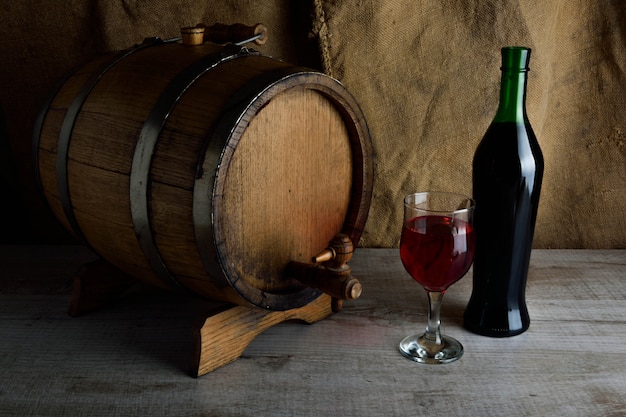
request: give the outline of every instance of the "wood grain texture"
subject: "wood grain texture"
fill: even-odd
[[[319,321],[331,314],[331,298],[323,293],[317,299],[302,307],[284,311],[269,311],[258,308],[241,306],[234,306],[201,319],[193,329],[193,353],[191,359],[191,376],[201,376],[239,359],[245,350],[256,337],[271,327],[288,320],[299,320],[309,324]]]
[[[152,43],[109,58],[99,58],[71,76],[59,90],[46,114],[36,152],[44,194],[57,218],[101,256],[127,274],[163,288],[182,286],[208,299],[280,310],[301,307],[319,294],[282,274],[289,260],[307,260],[324,247],[336,233],[345,232],[357,243],[366,222],[373,187],[371,140],[362,112],[348,91],[335,80],[319,72],[298,67],[243,49],[219,47],[211,43],[190,48],[176,43]]]
[[[418,415],[447,416],[623,416],[626,412],[626,331],[626,250],[534,250],[532,257],[527,293],[531,322],[528,332],[509,339],[493,339],[475,335],[462,329],[462,313],[470,294],[471,273],[450,288],[442,307],[442,330],[463,342],[466,355],[456,363],[431,367],[407,361],[397,351],[397,343],[408,333],[425,328],[427,297],[403,269],[396,249],[358,249],[350,263],[364,290],[360,299],[345,302],[342,311],[310,326],[288,321],[272,327],[254,339],[240,359],[195,380],[187,374],[192,347],[191,329],[195,320],[203,314],[207,305],[195,299],[162,292],[142,284],[128,291],[115,305],[75,319],[66,314],[70,293],[70,282],[82,263],[93,261],[93,254],[76,247],[0,247],[0,416],[124,415],[217,416],[395,416]]]
[[[234,266],[234,276],[239,276],[248,281],[252,288],[273,292],[286,290],[293,284],[283,278],[283,270],[289,261],[309,262],[313,256],[328,246],[331,239],[342,229],[349,208],[353,169],[350,142],[343,119],[331,102],[315,90],[295,87],[282,93],[264,107],[253,119],[239,142],[229,166],[222,212],[224,226],[225,250]]]

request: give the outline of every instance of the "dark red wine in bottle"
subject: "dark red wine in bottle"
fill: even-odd
[[[473,163],[473,196],[476,202],[474,222],[476,241],[472,293],[464,315],[464,326],[469,330],[478,334],[495,337],[507,337],[522,333],[528,329],[530,321],[525,298],[525,292],[530,256],[544,167],[543,157],[538,143],[527,117],[525,106],[526,87],[530,49],[521,47],[504,47],[502,51],[502,74],[499,106],[495,117],[475,152]]]

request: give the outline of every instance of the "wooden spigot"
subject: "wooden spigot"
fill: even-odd
[[[239,23],[228,25],[218,23],[210,26],[201,23],[193,27],[185,27],[181,28],[181,32],[182,40],[184,45],[200,45],[206,42],[212,42],[218,44],[253,42],[257,45],[265,44],[268,38],[267,29],[264,25],[259,23],[253,26],[248,26]]]
[[[354,250],[353,244],[350,238],[344,234],[338,234],[331,241],[328,247],[312,258],[312,264],[298,262],[292,261],[288,263],[286,270],[287,275],[296,279],[308,286],[319,289],[336,299],[341,300],[349,300],[358,298],[361,295],[362,287],[358,279],[351,275],[351,268],[347,263],[351,260]]]

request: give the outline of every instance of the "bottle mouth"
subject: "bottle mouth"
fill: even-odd
[[[502,60],[502,66],[499,68],[503,71],[529,72],[529,64],[531,49],[527,47],[517,46],[509,46],[501,48]]]

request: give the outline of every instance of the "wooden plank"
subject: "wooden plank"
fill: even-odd
[[[331,307],[332,303],[331,297],[323,294],[312,302],[302,307],[283,311],[269,311],[253,307],[235,306],[202,319],[193,329],[194,341],[194,352],[192,356],[191,375],[196,376],[201,376],[238,359],[253,340],[260,334],[273,326],[288,320],[300,320],[310,324],[323,319],[332,313]]]
[[[488,416],[617,416],[626,414],[626,332],[626,250],[539,250],[533,252],[527,294],[532,323],[527,333],[509,339],[490,339],[463,330],[461,317],[471,289],[471,274],[450,288],[443,302],[442,329],[465,344],[465,357],[450,365],[432,366],[417,364],[400,357],[397,342],[409,332],[423,329],[426,321],[426,296],[403,270],[396,249],[357,249],[351,263],[354,275],[363,283],[363,295],[357,300],[344,302],[344,310],[310,326],[288,321],[269,328],[252,341],[239,360],[196,379],[187,375],[192,346],[191,325],[206,306],[193,299],[140,286],[125,293],[114,306],[73,319],[66,314],[70,293],[68,284],[82,262],[94,260],[89,252],[70,247],[0,247],[0,416],[124,415],[315,416],[473,415]]]
[[[73,281],[72,296],[68,312],[70,316],[76,317],[101,308],[108,305],[121,295],[129,288],[136,283],[135,279],[125,274],[107,262],[102,260],[98,260],[86,265],[77,275]]]

